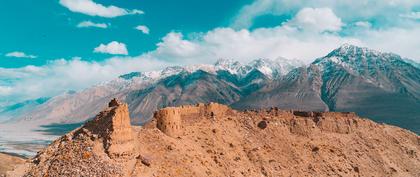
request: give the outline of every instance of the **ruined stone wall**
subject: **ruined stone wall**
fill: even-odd
[[[216,103],[211,103],[207,105],[205,105],[205,109],[206,113],[207,114],[213,117],[213,118],[216,117],[220,117],[225,115],[228,110],[230,110],[230,108],[228,106]]]
[[[188,117],[193,116],[200,117],[204,116],[204,105],[202,104],[199,104],[195,105],[184,105],[178,108],[179,112],[182,118],[183,117]]]
[[[183,132],[183,128],[184,124],[192,121],[188,121],[185,119],[192,119],[197,121],[205,117],[214,118],[223,116],[230,108],[224,105],[219,104],[215,103],[208,104],[186,105],[179,107],[168,107],[160,110],[156,112],[154,116],[157,122],[156,126],[164,133],[172,137],[176,137],[181,136]]]
[[[292,132],[297,134],[306,135],[315,126],[324,131],[343,133],[350,133],[357,123],[353,118],[358,117],[354,113],[338,112],[318,112],[306,111],[284,110],[276,108],[270,108],[272,109],[258,110],[249,110],[244,112],[252,116],[253,115],[269,120],[280,120],[289,122]],[[187,105],[179,107],[170,107],[159,110],[154,114],[157,121],[157,128],[169,136],[176,137],[183,135],[183,127],[187,126],[195,121],[198,121],[204,118],[215,120],[226,116],[231,110],[228,106],[216,103],[211,103],[207,104]]]
[[[363,126],[368,126],[373,125],[366,120],[360,119],[355,113],[351,112],[321,112],[309,111],[287,110],[282,110],[278,108],[269,108],[271,109],[253,110],[246,110],[245,113],[252,117],[261,117],[265,121],[270,122],[274,122],[278,121],[286,123],[290,126],[290,131],[295,134],[303,135],[307,135],[316,127],[321,131],[338,133],[345,134],[351,133],[356,128]]]

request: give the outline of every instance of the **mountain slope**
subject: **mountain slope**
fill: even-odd
[[[219,79],[214,75],[200,70],[193,73],[181,73],[177,75],[171,76],[160,81],[147,89],[135,91],[128,94],[125,101],[127,101],[132,109],[131,114],[135,123],[146,123],[152,116],[154,111],[160,108],[171,106],[174,106],[186,104],[196,104],[202,102],[217,102],[226,104],[230,104],[239,100],[241,96],[241,90],[233,84]]]
[[[38,106],[48,101],[50,99],[48,98],[41,98],[33,100],[28,100],[23,102],[3,107],[0,107],[0,122],[5,122],[14,117],[20,116],[21,115],[26,112],[29,112],[36,108]]]
[[[414,126],[420,124],[420,89],[420,69],[417,68],[406,62],[398,55],[386,53],[382,53],[364,48],[349,45],[345,45],[312,63],[322,69],[323,84],[322,91],[323,95],[323,99],[329,106],[331,111],[354,111],[363,116],[367,116],[377,121],[391,123],[420,132],[420,127]]]
[[[2,153],[0,153],[0,176],[4,176],[9,171],[13,171],[14,168],[19,165],[24,163],[25,159],[11,155]]]
[[[104,100],[108,100],[112,98],[117,98],[128,102],[132,111],[130,113],[134,119],[132,123],[141,124],[151,118],[153,111],[166,106],[174,106],[184,104],[189,104],[212,101],[226,104],[230,104],[239,100],[242,96],[259,89],[273,78],[278,77],[279,73],[287,72],[292,68],[292,64],[301,64],[298,62],[287,62],[283,65],[278,61],[264,59],[260,59],[245,65],[229,60],[220,60],[214,65],[199,65],[180,67],[179,66],[169,67],[160,71],[154,71],[141,73],[135,72],[124,75],[112,81],[95,86],[74,94],[66,94],[55,97],[44,104],[37,107],[31,110],[14,119],[22,122],[29,121],[33,124],[38,124],[43,125],[57,123],[62,124],[83,122],[93,117],[93,113],[99,111],[105,107]]]
[[[261,89],[254,93],[241,99],[241,100],[232,105],[234,108],[241,109],[248,109],[252,108],[255,109],[260,108],[279,107],[283,109],[298,109],[305,110],[324,111],[328,110],[328,106],[322,101],[321,96],[320,89],[322,82],[319,75],[317,76],[312,74],[314,68],[308,67],[310,68],[299,68],[292,71],[284,77],[279,80],[269,83]]]
[[[316,60],[311,65],[306,68],[300,68],[292,71],[278,82],[270,83],[261,90],[242,99],[232,106],[243,109],[250,107],[252,108],[278,106],[282,108],[298,109],[303,110],[328,110],[333,111],[356,112],[363,116],[369,117],[376,121],[389,123],[420,132],[420,89],[420,69],[417,68],[406,62],[398,55],[387,53],[383,53],[365,48],[349,45],[344,45],[325,56]]]

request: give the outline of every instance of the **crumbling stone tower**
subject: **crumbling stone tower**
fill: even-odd
[[[155,113],[155,117],[157,120],[157,128],[167,135],[175,138],[176,137],[181,136],[183,132],[182,127],[182,122],[181,115],[178,109],[169,107],[170,108],[165,108],[160,110]]]
[[[86,123],[83,128],[88,130],[103,140],[104,146],[105,149],[110,158],[131,158],[134,153],[134,138],[130,121],[129,113],[128,109],[128,105],[117,100],[113,99],[108,105],[109,107],[104,111],[99,114],[92,120]]]

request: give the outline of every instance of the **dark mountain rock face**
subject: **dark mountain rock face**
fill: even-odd
[[[181,73],[177,75],[171,76],[160,81],[156,84],[143,90],[134,91],[128,95],[126,100],[129,104],[131,109],[132,109],[131,114],[134,118],[132,121],[137,124],[141,124],[147,122],[152,116],[154,111],[160,108],[171,106],[212,102],[216,102],[226,104],[231,104],[239,100],[242,94],[240,88],[234,84],[218,78],[216,76],[200,70],[193,73]]]
[[[258,108],[279,107],[283,109],[297,109],[304,110],[325,111],[329,109],[322,100],[320,90],[321,84],[321,80],[319,76],[310,74],[312,73],[314,68],[308,67],[310,68],[298,68],[292,71],[287,75],[280,80],[274,81],[268,84],[258,91],[247,96],[242,99],[238,102],[232,105],[234,108],[241,109],[254,109]]]
[[[315,61],[314,64],[324,68],[323,78],[325,101],[329,103],[331,111],[356,111],[362,116],[369,117],[377,121],[389,123],[420,132],[420,116],[420,70],[412,65],[406,62],[398,55],[386,53],[381,53],[364,48],[353,46],[344,46],[335,50],[323,58]],[[333,61],[337,59],[338,63]]]

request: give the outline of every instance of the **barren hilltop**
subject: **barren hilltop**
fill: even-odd
[[[81,127],[63,136],[41,151],[29,162],[8,173],[9,176],[236,176],[420,176],[420,137],[409,131],[396,127],[377,123],[359,117],[353,113],[284,111],[276,108],[242,112],[231,109],[224,105],[213,103],[164,108],[156,112],[152,121],[142,127],[131,126],[127,104],[112,99],[108,108]]]

